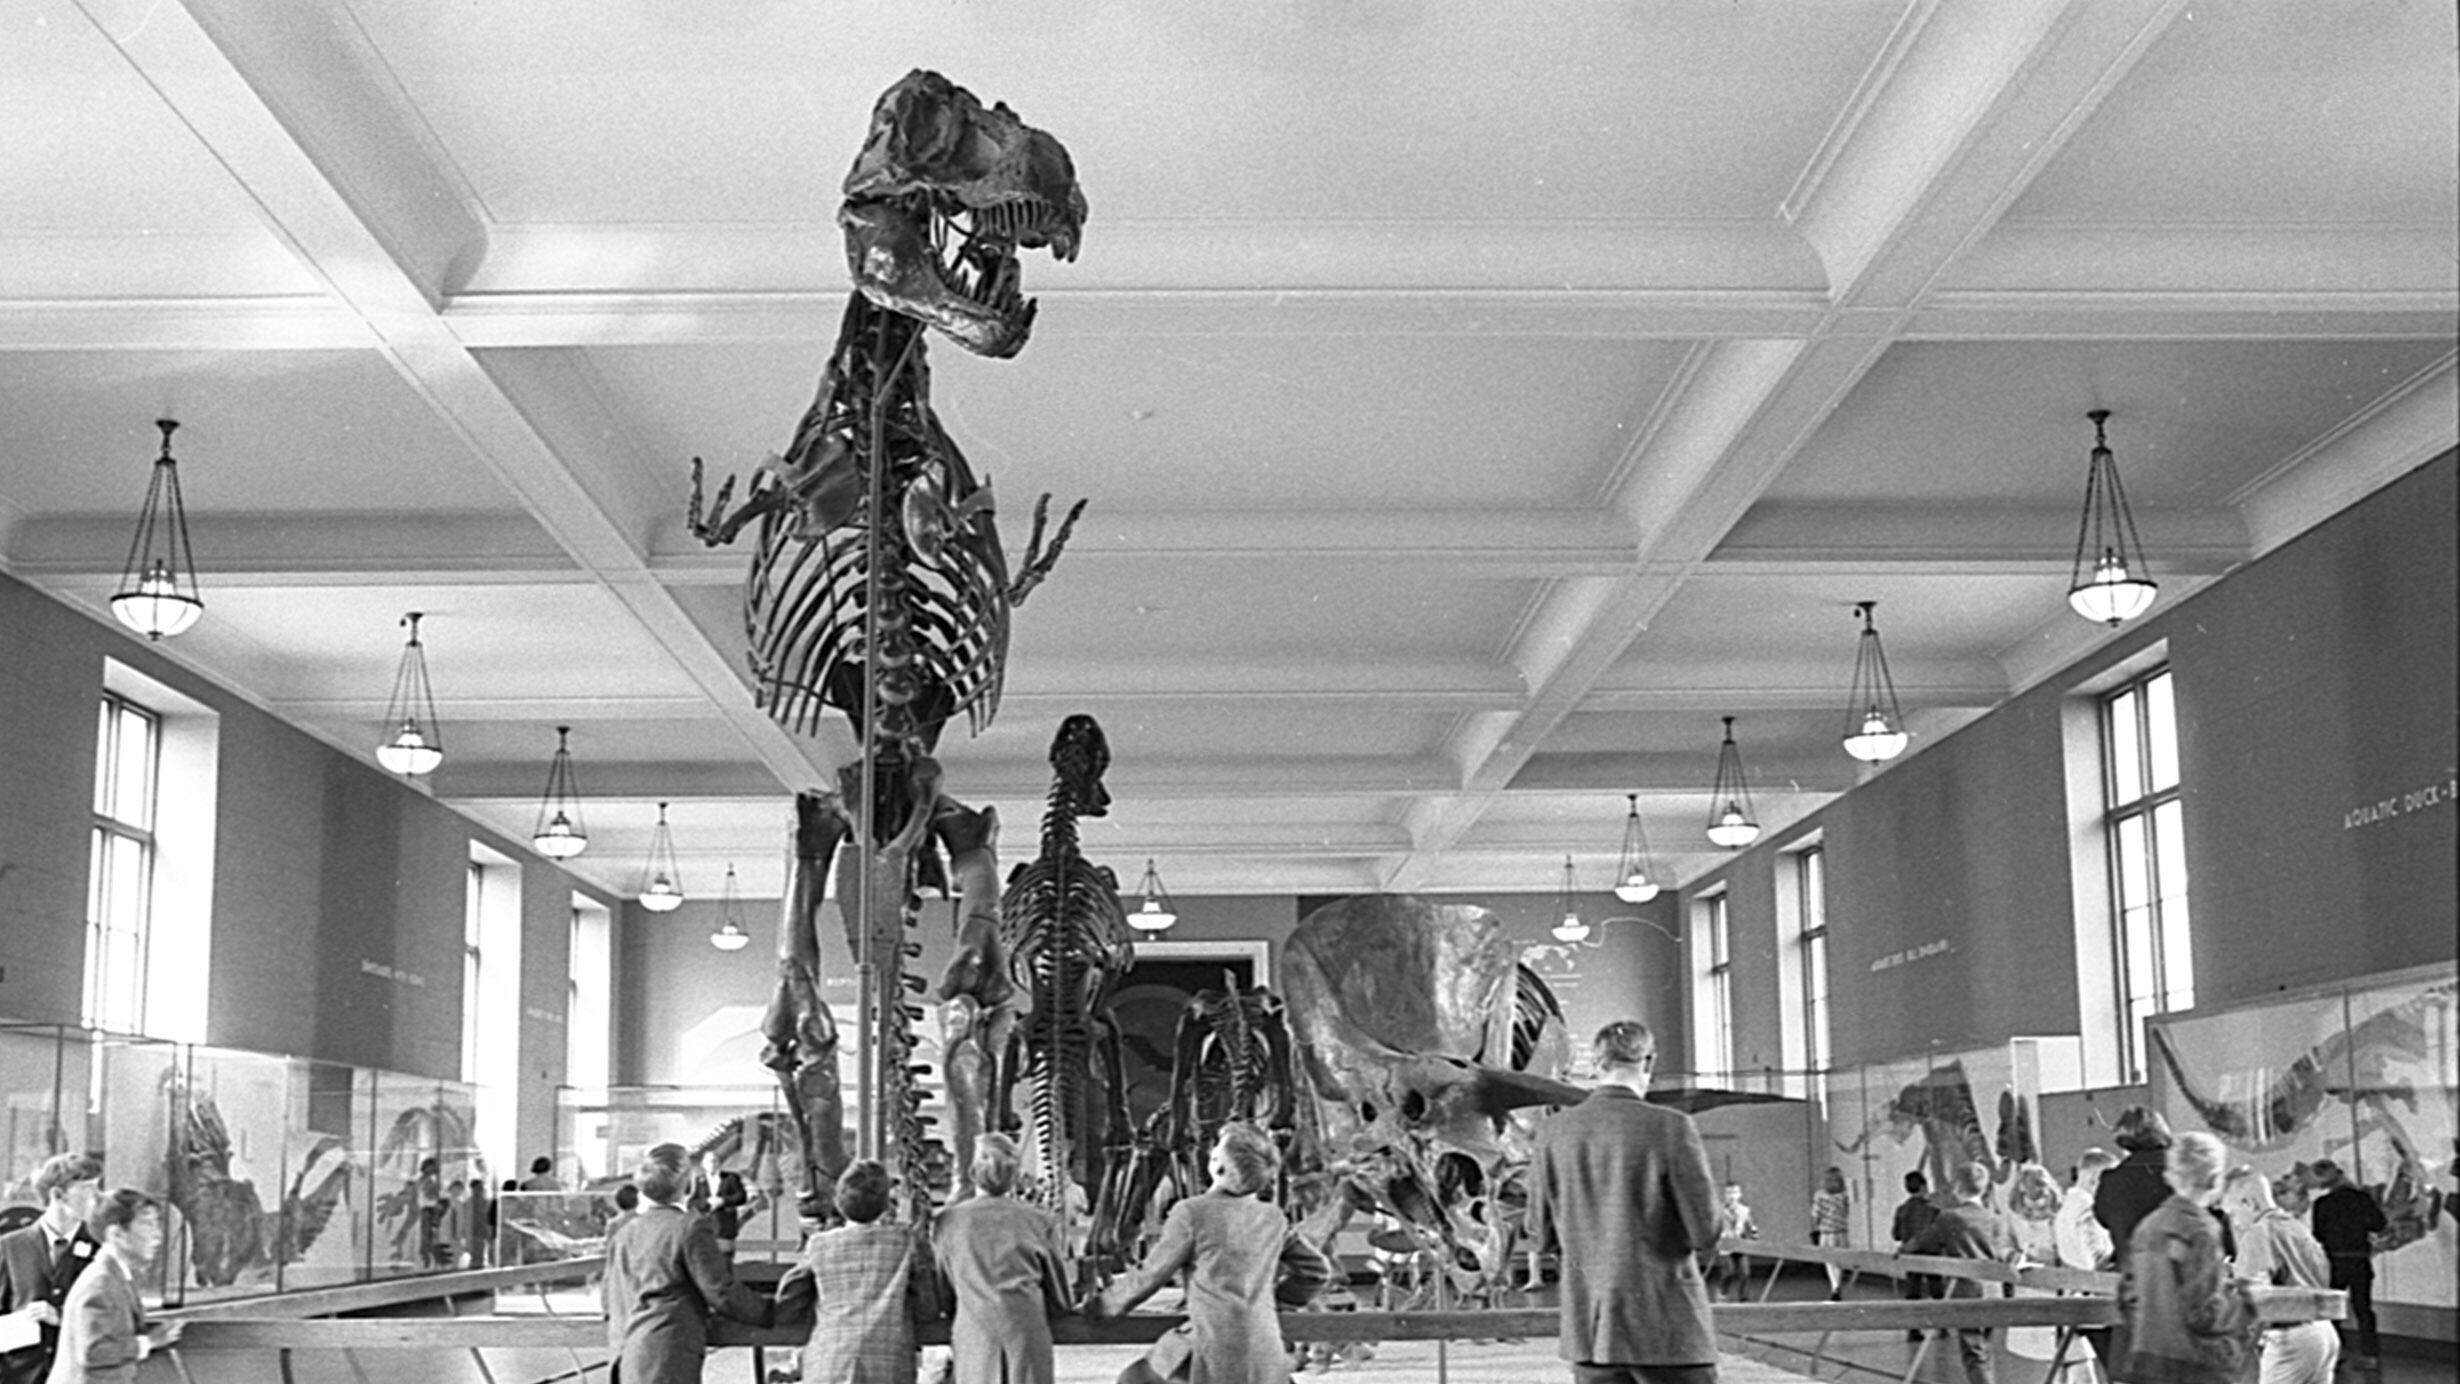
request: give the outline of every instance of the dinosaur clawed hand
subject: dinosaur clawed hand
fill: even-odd
[[[1010,606],[1021,605],[1029,593],[1045,579],[1055,565],[1087,503],[1083,498],[1072,504],[1046,550],[1043,546],[1050,496],[1046,493],[1036,501],[1032,528],[1023,561],[1008,589]]]

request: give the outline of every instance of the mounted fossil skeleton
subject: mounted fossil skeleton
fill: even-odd
[[[864,745],[861,760],[841,771],[840,791],[799,806],[795,859],[810,887],[790,890],[764,1058],[778,1073],[802,1126],[806,1198],[822,1194],[838,1139],[833,1026],[819,998],[815,929],[823,877],[840,841],[858,839],[864,860],[841,894],[864,983],[864,1150],[905,1171],[920,1144],[910,1082],[905,927],[911,925],[918,887],[949,884],[934,846],[955,858],[960,919],[988,915],[996,821],[941,796],[932,752],[944,724],[962,711],[978,733],[997,712],[1013,608],[1051,571],[1084,504],[1079,500],[1044,547],[1048,496],[1038,503],[1024,562],[1012,576],[998,537],[992,496],[930,410],[923,333],[929,327],[977,355],[1012,357],[1027,341],[1037,307],[1020,293],[1019,250],[1044,249],[1073,260],[1087,210],[1065,148],[1000,105],[989,107],[936,73],[916,70],[881,95],[838,211],[855,288],[816,395],[785,452],[757,474],[739,506],[729,478],[704,513],[701,464],[696,458],[688,524],[707,545],[724,546],[750,526],[758,546],[746,587],[745,622],[755,702],[782,726],[809,736],[830,708],[847,715]]]
[[[1084,1226],[1069,1194],[1072,1189],[1089,1196],[1104,1184],[1104,1162],[1113,1143],[1126,1139],[1125,1078],[1118,1034],[1108,1000],[1120,976],[1133,965],[1133,944],[1113,870],[1087,862],[1079,849],[1077,819],[1106,815],[1110,799],[1101,779],[1110,762],[1107,741],[1094,717],[1078,714],[1064,719],[1049,750],[1053,771],[1037,857],[1014,870],[1001,897],[997,938],[1011,981],[1017,1018],[1009,1028],[987,1096],[992,1109],[984,1118],[1003,1126],[1021,1118],[1023,1148],[1042,1199],[1061,1215],[1063,1227],[1074,1233]],[[1010,1104],[1021,1087],[1026,1107],[1020,1117],[1010,1115]],[[972,1097],[951,1087],[951,1103]]]

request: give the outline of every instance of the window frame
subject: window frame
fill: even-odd
[[[2173,669],[2165,660],[2100,693],[2096,700],[2103,807],[2100,819],[2108,904],[2107,943],[2117,1005],[2117,1046],[2121,1079],[2131,1084],[2145,1080],[2145,1023],[2152,1016],[2194,1007],[2192,920],[2186,889],[2183,801],[2184,774],[2178,750]]]
[[[1731,920],[1728,895],[1723,889],[1700,898],[1698,922],[1706,945],[1697,977],[1699,1001],[1707,1011],[1708,1023],[1695,1026],[1695,1035],[1702,1049],[1695,1057],[1695,1077],[1715,1077],[1730,1085],[1733,1077],[1733,1030]]]
[[[1833,1059],[1832,1012],[1828,947],[1831,935],[1826,906],[1825,845],[1815,843],[1794,854],[1801,924],[1796,937],[1802,992],[1805,1068],[1815,1077],[1822,1077],[1831,1070]]]
[[[98,699],[95,784],[89,827],[89,872],[81,1019],[88,1028],[129,1033],[145,1033],[157,858],[165,716],[160,711],[107,688]],[[127,730],[132,723],[144,727],[142,779],[135,786],[138,812],[130,815],[121,790],[131,787],[125,768]],[[133,885],[138,898],[126,908],[115,885],[124,879]],[[122,873],[122,852],[135,855],[133,871]],[[133,920],[129,926],[114,926],[121,919]]]

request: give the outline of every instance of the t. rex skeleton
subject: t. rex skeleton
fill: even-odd
[[[992,496],[930,411],[922,335],[927,326],[979,355],[1012,357],[1028,340],[1036,305],[1020,295],[1018,250],[1045,248],[1073,260],[1087,210],[1064,147],[997,104],[989,108],[936,73],[915,70],[880,96],[838,214],[855,285],[834,351],[790,446],[756,477],[739,507],[728,479],[705,514],[697,459],[687,521],[704,543],[719,547],[755,524],[758,545],[746,589],[745,616],[755,700],[782,726],[811,735],[826,708],[847,714],[865,744],[862,760],[840,771],[840,792],[798,805],[796,888],[790,888],[765,1059],[779,1074],[803,1128],[806,1198],[817,1198],[840,1165],[833,1025],[819,997],[815,929],[823,875],[842,840],[863,841],[844,899],[867,1011],[863,1144],[904,1172],[919,1145],[907,1061],[910,982],[902,970],[919,885],[946,885],[932,843],[956,857],[960,918],[989,914],[995,821],[941,796],[931,752],[945,723],[962,710],[979,732],[997,712],[1012,610],[1051,570],[1083,505],[1079,501],[1043,548],[1048,496],[1038,505],[1023,567],[1011,577],[995,526]]]

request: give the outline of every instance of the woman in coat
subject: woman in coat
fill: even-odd
[[[933,1251],[947,1303],[955,1311],[950,1334],[955,1384],[1055,1384],[1053,1346],[1048,1317],[1073,1311],[1056,1216],[1012,1197],[1019,1173],[1019,1155],[1013,1139],[993,1132],[978,1139],[970,1170],[977,1194],[946,1209],[935,1220]]]
[[[1094,1300],[1095,1315],[1125,1314],[1184,1269],[1186,1322],[1120,1374],[1120,1384],[1288,1384],[1292,1376],[1277,1317],[1277,1304],[1304,1305],[1332,1276],[1328,1258],[1294,1234],[1283,1211],[1262,1197],[1276,1182],[1279,1154],[1270,1139],[1252,1124],[1225,1123],[1210,1156],[1211,1187],[1201,1195],[1182,1199],[1169,1210],[1158,1240],[1143,1264]]]
[[[2123,1384],[2237,1384],[2250,1358],[2254,1316],[2243,1286],[2234,1280],[2211,1208],[2220,1195],[2227,1151],[2213,1135],[2194,1131],[2178,1137],[2166,1154],[2166,1175],[2174,1194],[2134,1225],[2119,1287],[2120,1324],[2116,1332],[2109,1374]]]
[[[136,1189],[120,1188],[99,1199],[86,1224],[103,1247],[90,1269],[78,1276],[61,1309],[60,1337],[45,1384],[135,1384],[139,1362],[179,1339],[181,1322],[149,1329],[134,1280],[160,1249],[163,1237],[160,1205]]]
[[[833,1202],[846,1223],[810,1236],[800,1261],[779,1284],[777,1316],[781,1325],[808,1310],[813,1314],[812,1330],[801,1352],[802,1384],[913,1384],[916,1378],[915,1301],[928,1277],[928,1265],[918,1266],[915,1228],[883,1219],[891,1204],[892,1184],[885,1167],[874,1160],[851,1163],[838,1177]]]
[[[699,1384],[707,1346],[707,1322],[712,1313],[762,1327],[770,1324],[772,1303],[737,1283],[706,1221],[677,1204],[690,1188],[687,1155],[681,1144],[656,1145],[646,1154],[634,1177],[644,1202],[638,1215],[608,1238],[602,1288],[611,1349],[616,1357],[612,1384]]]

